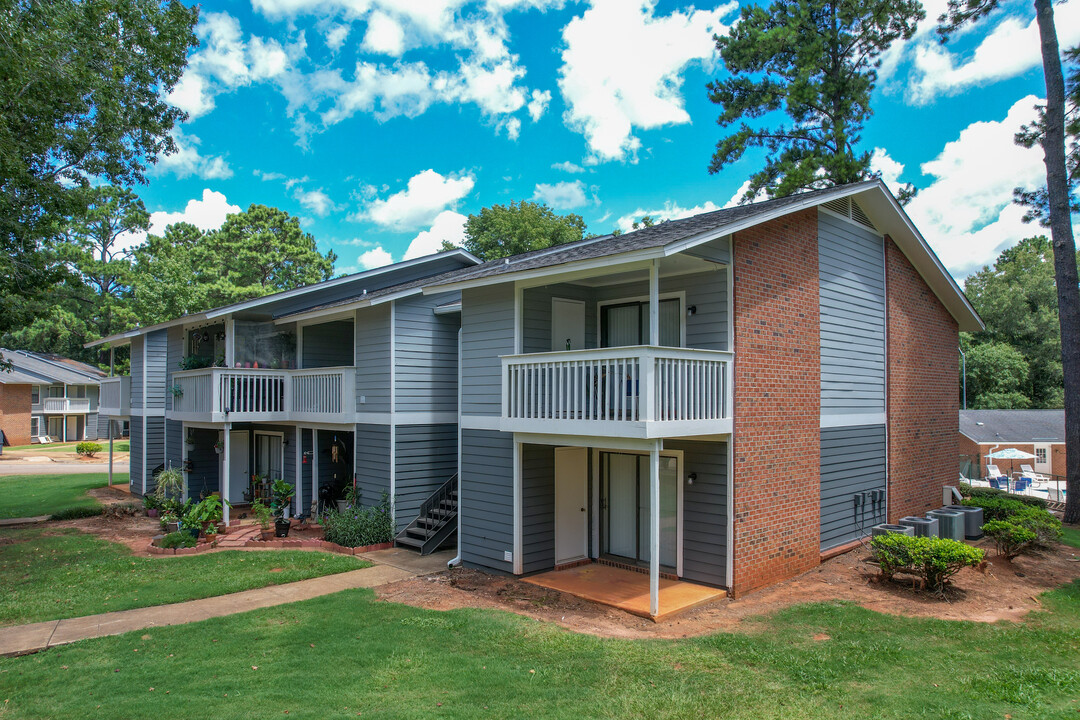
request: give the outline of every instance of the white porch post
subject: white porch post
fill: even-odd
[[[228,492],[231,482],[230,476],[231,468],[231,423],[225,423],[223,434],[223,463],[221,485],[221,493],[223,508],[223,520],[227,526],[230,520],[229,508],[226,503]]]
[[[650,614],[654,617],[659,615],[660,545],[660,512],[659,461],[660,455],[658,442],[651,448],[649,456],[649,486],[650,508]]]
[[[226,367],[231,368],[235,366],[235,327],[233,319],[230,317],[225,320],[225,331],[226,335],[225,346],[225,361]]]
[[[313,445],[312,460],[311,502],[313,508],[312,513],[314,517],[318,499],[318,459],[319,455],[318,448],[318,429],[313,427],[312,432]]]
[[[294,481],[295,495],[294,499],[295,503],[295,511],[294,516],[298,517],[303,514],[302,497],[302,452],[301,431],[300,427],[295,427],[294,443],[295,470]]]
[[[113,435],[113,420],[110,418],[107,422],[107,430],[109,438],[109,451],[108,474],[108,484],[111,489],[113,483],[113,449],[114,444]]]
[[[653,259],[650,265],[649,272],[649,302],[650,324],[650,333],[649,344],[654,347],[659,345],[660,332],[659,325],[659,298],[658,259]]]

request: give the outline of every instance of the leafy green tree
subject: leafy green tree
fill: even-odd
[[[986,324],[986,330],[969,336],[973,344],[991,343],[1006,344],[1017,350],[1029,365],[1028,381],[1017,389],[1026,395],[1032,408],[1061,408],[1064,378],[1061,364],[1060,331],[1054,273],[1053,251],[1047,238],[1041,236],[1026,239],[1002,253],[992,267],[987,267],[967,279],[966,293]]]
[[[989,342],[973,346],[966,353],[968,392],[974,399],[970,406],[979,409],[1023,409],[1031,406],[1031,401],[1022,390],[1028,381],[1029,366],[1021,352],[1006,343]]]
[[[786,196],[807,189],[850,183],[870,177],[871,153],[857,149],[864,123],[872,114],[870,103],[882,54],[898,39],[909,39],[925,15],[920,0],[776,0],[766,8],[755,4],[742,6],[740,20],[731,27],[727,36],[716,36],[716,44],[730,77],[708,83],[710,100],[723,107],[717,123],[726,129],[739,121],[737,129],[719,141],[708,170],[715,174],[741,159],[749,149],[762,148],[766,151],[765,168],[751,175],[743,200],[748,201],[763,191],[771,197]],[[780,112],[786,114],[791,124],[747,123]]]
[[[1080,280],[1071,218],[1072,208],[1069,165],[1066,149],[1067,90],[1061,52],[1054,17],[1053,0],[1034,0],[1047,101],[1034,136],[1029,128],[1016,139],[1022,144],[1036,141],[1042,147],[1046,172],[1046,215],[1053,251],[1064,385],[1067,502],[1064,517],[1065,522],[1074,523],[1080,521]],[[939,33],[943,41],[965,25],[977,22],[993,14],[1001,0],[948,0],[947,10],[939,19]]]
[[[577,241],[583,239],[586,225],[582,217],[575,214],[557,215],[546,204],[527,201],[513,201],[508,205],[496,205],[483,209],[477,214],[469,215],[466,223],[464,248],[482,260],[491,260]]]
[[[194,225],[182,222],[169,225],[161,236],[150,235],[145,242],[134,250],[129,278],[132,290],[132,313],[141,325],[151,325],[209,308],[209,281],[205,275],[215,270],[209,262],[210,254],[203,249],[204,233]]]
[[[160,156],[177,150],[169,132],[185,115],[163,99],[180,78],[190,49],[197,44],[193,31],[199,11],[175,0],[70,0],[34,1],[0,0],[0,263],[0,296],[23,296],[45,290],[60,277],[45,246],[62,232],[64,220],[78,212],[81,196],[72,189],[88,186],[93,179],[126,186],[145,181],[146,167]]]

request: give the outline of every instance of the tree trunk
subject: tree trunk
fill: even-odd
[[[1065,146],[1065,86],[1051,0],[1034,0],[1040,36],[1046,91],[1046,125],[1043,140],[1044,158],[1047,174],[1050,225],[1057,289],[1064,383],[1066,466],[1066,499],[1065,522],[1074,523],[1080,521],[1080,281],[1077,270],[1076,251],[1071,221]]]

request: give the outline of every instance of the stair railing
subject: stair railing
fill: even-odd
[[[418,519],[427,517],[432,509],[439,507],[442,502],[451,498],[452,493],[456,491],[457,487],[458,476],[456,473],[450,478],[424,501],[419,508]],[[445,518],[441,518],[439,524],[439,528],[446,522]]]

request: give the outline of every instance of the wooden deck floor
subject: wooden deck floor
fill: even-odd
[[[568,593],[581,598],[620,609],[635,615],[652,619],[658,622],[690,609],[727,596],[725,591],[684,581],[660,579],[659,614],[653,618],[650,614],[649,575],[593,563],[562,570],[556,570],[524,578],[523,581],[543,587]]]

